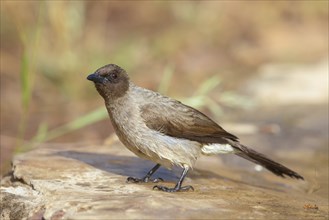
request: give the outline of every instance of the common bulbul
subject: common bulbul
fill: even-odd
[[[151,177],[161,165],[169,169],[174,165],[183,168],[182,174],[174,188],[170,188],[160,185],[156,185],[152,188],[167,192],[172,192],[194,190],[190,185],[182,186],[183,181],[189,170],[194,164],[198,157],[202,155],[211,155],[229,153],[233,153],[239,156],[262,166],[277,175],[283,177],[287,176],[298,179],[304,179],[301,175],[240,143],[236,136],[226,131],[219,125],[204,114],[199,111],[176,100],[162,95],[156,92],[136,86],[129,78],[125,70],[114,64],[108,64],[96,70],[97,71],[87,77],[88,80],[93,81],[98,92],[103,98],[110,118],[115,131],[121,142],[131,151],[139,157],[153,161],[156,165],[142,178],[128,177],[127,182],[132,182],[136,183],[152,181],[156,183],[162,178],[151,180]]]

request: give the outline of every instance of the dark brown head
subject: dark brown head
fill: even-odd
[[[87,77],[87,79],[94,82],[96,88],[99,93],[104,99],[106,102],[117,99],[125,94],[129,87],[129,78],[125,70],[118,66],[114,64],[109,64],[107,65],[102,67],[95,71],[95,73],[91,74]]]

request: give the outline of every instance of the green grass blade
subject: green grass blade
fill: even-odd
[[[37,140],[41,142],[44,141],[48,141],[55,138],[82,128],[107,118],[108,115],[106,110],[103,106],[89,113],[70,122],[59,127],[49,131],[43,138]]]
[[[174,72],[174,67],[171,65],[167,65],[165,69],[164,68],[163,76],[161,80],[160,84],[158,88],[158,92],[162,94],[167,94],[167,93],[172,76]]]
[[[31,94],[31,90],[29,78],[29,61],[28,56],[26,50],[24,50],[22,58],[21,65],[20,75],[22,94],[21,92],[22,99],[22,103],[24,111],[25,112],[27,111],[29,106]]]
[[[216,75],[212,77],[203,82],[199,87],[195,93],[195,94],[199,96],[200,95],[205,95],[207,94],[217,86],[219,85],[221,81],[220,80],[217,75],[216,77]]]

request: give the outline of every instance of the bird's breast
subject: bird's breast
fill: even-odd
[[[138,107],[140,103],[131,99],[128,104],[127,102],[108,108],[112,123],[116,133],[120,140],[127,148],[138,156],[162,164],[163,166],[170,167],[174,164],[181,166],[187,165],[191,167],[201,152],[201,147],[200,143],[185,139],[172,137],[164,134],[157,130],[150,129],[146,125]]]

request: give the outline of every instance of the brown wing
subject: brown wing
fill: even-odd
[[[166,104],[161,103],[163,102],[146,104],[141,107],[141,115],[145,122],[147,126],[151,129],[156,130],[170,136],[179,138],[183,138],[204,143],[227,143],[226,138],[237,142],[237,137],[227,132],[221,127],[205,115],[197,110],[191,107],[185,105],[177,101],[170,100],[170,102],[165,102]]]

